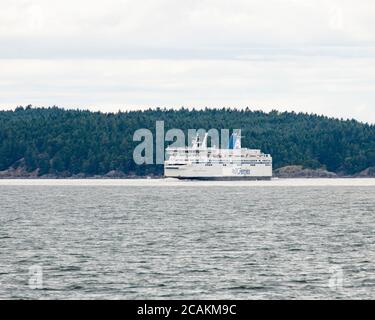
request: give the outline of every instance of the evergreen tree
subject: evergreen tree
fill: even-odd
[[[301,113],[272,111],[268,113],[260,111],[221,109],[189,110],[183,108],[179,110],[167,110],[155,109],[143,111],[121,112],[115,114],[75,110],[66,110],[55,107],[47,108],[33,108],[29,106],[17,108],[13,111],[0,111],[0,171],[11,167],[24,166],[27,171],[33,171],[37,169],[40,175],[48,173],[69,175],[83,173],[88,175],[103,174],[114,169],[129,174],[143,175],[163,173],[163,166],[159,165],[137,166],[133,161],[133,151],[138,142],[132,142],[133,133],[139,128],[147,128],[155,133],[155,121],[165,120],[165,130],[172,128],[182,129],[187,136],[187,129],[242,129],[242,147],[261,148],[263,152],[272,154],[275,168],[296,164],[315,169],[322,167],[335,172],[354,174],[370,167],[375,167],[375,126],[352,120],[341,120],[320,116]]]

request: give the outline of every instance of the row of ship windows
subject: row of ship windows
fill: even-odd
[[[256,160],[235,160],[231,161],[224,161],[226,162],[220,161],[208,161],[208,163],[235,163],[252,164],[267,163],[271,163],[271,161],[267,160],[268,161]],[[196,163],[200,163],[200,161],[195,161]],[[204,163],[206,162],[201,162]]]
[[[267,166],[271,166],[271,163],[269,162],[262,162],[252,163],[244,162],[240,162],[240,164],[248,164],[252,166],[255,166],[259,164],[263,164]],[[226,164],[228,163],[206,163],[205,166],[212,166],[214,164],[222,164],[224,166],[228,165]],[[198,162],[192,162],[198,164],[200,163]],[[230,163],[233,164],[239,164],[237,163]]]
[[[242,162],[241,164],[250,164],[250,166],[254,167],[258,164],[264,164],[266,166],[271,166],[271,164],[269,163],[260,163],[254,164],[246,163]],[[212,167],[212,163],[206,163],[205,166],[208,167]],[[225,163],[219,163],[217,164],[221,164],[225,167],[228,165]],[[192,162],[195,163],[200,163],[198,162]]]
[[[211,155],[191,154],[185,155],[183,154],[169,154],[167,155],[171,157],[190,158],[195,158],[195,157],[199,158],[199,157],[215,159],[228,158],[226,157],[231,156],[237,158],[247,158],[258,157],[266,159],[270,158],[270,155],[242,155],[238,154],[226,155]]]
[[[271,163],[271,161],[267,160],[268,161],[254,160],[235,160],[233,161],[229,161],[229,163],[235,163],[252,164],[258,164]],[[208,162],[217,163],[228,163],[228,161],[224,162],[220,161],[210,161]]]
[[[197,164],[203,164],[207,165],[218,164],[224,164],[222,165],[231,164],[246,164],[255,165],[260,164],[271,165],[271,162],[269,161],[264,162],[262,161],[242,161],[224,162],[214,162],[214,161],[206,163],[206,162],[193,161],[192,163]],[[174,165],[187,165],[187,163],[174,163]]]
[[[186,150],[184,151],[178,151],[180,152],[171,151],[167,152],[173,155],[193,154],[197,154],[197,155],[201,154],[216,155],[218,154],[216,152],[210,153],[212,152],[202,152],[198,150]],[[229,152],[225,151],[221,151],[223,152],[219,152],[219,156],[220,154],[221,153],[226,154]],[[269,154],[263,154],[263,156],[267,157],[271,157],[270,156]],[[255,152],[256,155],[257,154],[261,154],[261,152]],[[239,152],[233,152],[236,153],[241,153]],[[252,153],[253,155],[254,153],[254,152]],[[242,154],[244,154],[243,152]],[[245,154],[246,156],[246,153]]]
[[[179,169],[179,167],[175,166],[167,166],[166,169]],[[212,164],[207,164],[204,166],[212,166]],[[270,164],[266,164],[265,166],[271,166]],[[225,164],[223,164],[223,166],[228,166]],[[252,165],[250,166],[254,166],[256,165]]]

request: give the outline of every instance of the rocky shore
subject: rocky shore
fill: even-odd
[[[65,172],[58,174],[51,174],[39,175],[39,171],[38,169],[31,172],[26,171],[24,168],[10,168],[0,172],[0,179],[134,179],[155,178],[161,178],[161,176],[149,175],[151,176],[140,176],[129,174],[125,174],[124,172],[113,170],[104,175],[89,175],[82,173],[72,175],[67,172]]]
[[[283,178],[337,178],[338,176],[336,173],[327,171],[328,170],[320,169],[313,169],[303,168],[303,166],[297,165],[292,165],[276,169],[274,172],[274,176],[276,177]]]
[[[369,168],[368,168],[364,170],[357,175],[359,177],[375,177],[375,167],[371,167]]]
[[[321,168],[317,169],[313,169],[305,168],[300,165],[292,165],[283,167],[274,170],[274,177],[283,178],[375,178],[375,167],[371,167],[366,169],[359,173],[354,175],[347,175],[339,173],[331,172]]]
[[[72,175],[67,172],[65,172],[58,174],[51,174],[39,175],[39,169],[29,172],[22,167],[14,168],[12,167],[8,169],[0,172],[0,179],[131,179],[158,178],[162,178],[162,176],[155,175],[145,176],[140,176],[129,174],[123,173],[125,172],[113,170],[104,175],[87,175],[83,173]],[[345,177],[350,178],[375,178],[375,167],[370,167],[355,175],[350,176],[339,174],[322,169],[311,169],[298,165],[290,165],[274,170],[273,176],[279,178],[341,178]]]

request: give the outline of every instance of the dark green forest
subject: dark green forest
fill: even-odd
[[[13,111],[0,111],[0,171],[21,166],[30,173],[38,169],[38,175],[52,174],[66,176],[78,174],[93,175],[102,175],[114,170],[130,175],[162,175],[163,167],[159,165],[138,166],[133,161],[133,151],[138,142],[132,142],[133,133],[140,128],[148,128],[155,132],[155,120],[165,120],[165,129],[178,128],[187,132],[188,128],[199,129],[242,129],[242,147],[259,148],[264,152],[273,154],[274,169],[288,165],[302,165],[306,168],[323,168],[341,174],[355,174],[367,168],[375,166],[375,126],[352,120],[342,120],[309,114],[272,111],[267,113],[261,111],[222,109],[188,110],[188,109],[173,110],[151,109],[144,111],[105,113],[76,110],[67,110],[55,107],[45,108],[20,107]]]

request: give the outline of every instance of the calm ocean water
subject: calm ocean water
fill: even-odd
[[[277,180],[269,182],[182,182],[170,180],[69,180],[40,181],[25,180],[0,180],[0,299],[194,299],[318,299],[375,299],[375,180],[335,180]]]

